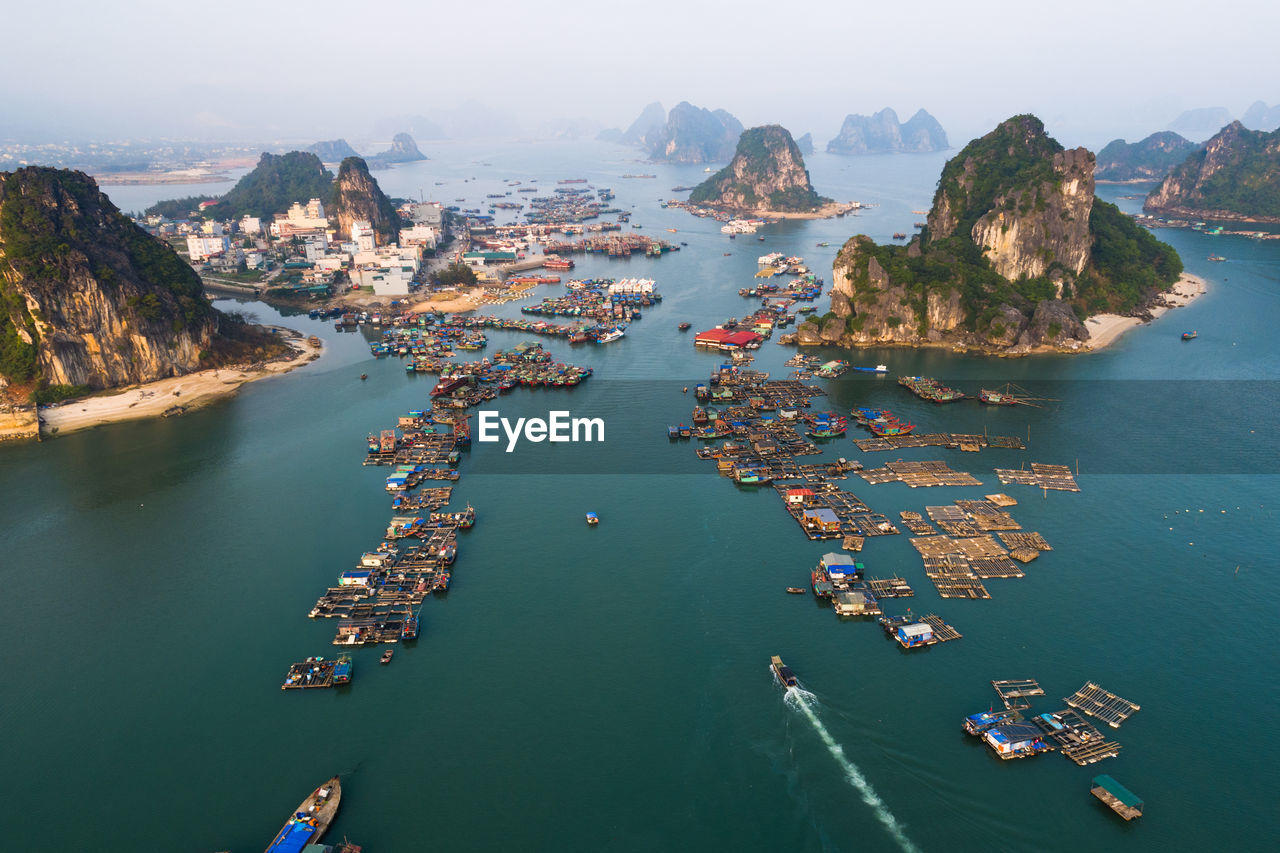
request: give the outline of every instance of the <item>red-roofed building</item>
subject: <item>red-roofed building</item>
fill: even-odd
[[[814,492],[806,488],[796,488],[792,489],[788,489],[785,494],[786,503],[793,505],[803,505],[814,496]]]
[[[761,335],[748,331],[731,331],[720,328],[716,328],[698,333],[695,337],[695,345],[711,346],[723,350],[729,350],[743,348],[757,348],[764,339]]]

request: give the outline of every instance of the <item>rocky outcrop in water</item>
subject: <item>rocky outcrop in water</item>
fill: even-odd
[[[813,189],[799,149],[787,130],[776,124],[748,129],[742,133],[730,164],[693,189],[689,198],[690,203],[715,207],[745,215],[773,212],[810,212],[831,200],[819,196]]]
[[[217,343],[220,316],[204,297],[200,278],[167,245],[145,233],[119,212],[90,177],[79,172],[31,167],[0,175],[0,373],[13,383],[102,388],[150,381],[199,369]]]
[[[1264,102],[1259,100],[1254,102],[1245,112],[1241,118],[1242,125],[1250,129],[1269,132],[1280,128],[1280,104],[1273,106],[1269,106]]]
[[[807,156],[812,155],[815,149],[812,134],[807,132],[796,140],[796,144],[802,155]]]
[[[348,157],[341,163],[328,213],[337,223],[337,234],[344,239],[350,239],[352,223],[363,220],[369,222],[375,233],[379,246],[396,242],[401,222],[394,205],[381,190],[376,181],[370,174],[365,161],[358,157]]]
[[[728,161],[733,155],[744,126],[734,117],[724,110],[711,111],[682,102],[671,110],[662,128],[644,136],[650,159],[660,162],[695,164]]]
[[[1132,310],[1177,279],[1183,269],[1177,255],[1110,205],[1094,198],[1094,156],[1085,149],[1066,150],[1046,134],[1035,116],[1016,116],[969,145],[945,165],[925,229],[906,246],[879,245],[864,235],[855,236],[841,249],[834,264],[830,316],[800,325],[799,342],[863,346],[875,345],[948,346],[1013,355],[1046,348],[1067,351],[1083,350],[1089,335],[1080,319],[1091,311]]]
[[[1280,221],[1280,130],[1268,132],[1248,130],[1238,120],[1224,128],[1206,143],[1205,147],[1190,154],[1185,161],[1171,171],[1160,186],[1149,195],[1143,209],[1152,213],[1196,218],[1245,219],[1260,221]]]
[[[622,132],[618,140],[624,144],[646,146],[662,132],[667,120],[667,113],[660,102],[655,102],[647,105],[636,119],[626,130]]]
[[[316,155],[325,163],[339,163],[346,158],[358,156],[357,152],[349,145],[345,139],[335,139],[337,140],[320,141],[308,147],[307,151]]]
[[[944,150],[950,146],[945,132],[937,120],[924,110],[919,110],[905,123],[900,123],[896,112],[888,107],[870,116],[851,114],[846,117],[838,135],[827,144],[828,153],[855,154],[904,152],[926,152]]]
[[[1153,180],[1162,180],[1174,167],[1183,162],[1190,152],[1200,147],[1171,130],[1152,134],[1139,142],[1130,144],[1122,139],[1113,140],[1098,152],[1094,179],[1105,182],[1119,182]]]
[[[418,148],[412,136],[402,132],[394,135],[391,146],[387,151],[381,152],[371,157],[367,161],[371,168],[386,168],[393,165],[424,160],[428,159]]]

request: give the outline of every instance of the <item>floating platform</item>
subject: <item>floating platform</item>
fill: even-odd
[[[865,580],[866,585],[878,599],[913,597],[914,592],[904,579],[897,577],[884,579],[870,578]]]
[[[1020,680],[994,680],[990,683],[1007,710],[1013,711],[1024,710],[1030,707],[1029,697],[1045,695],[1045,691],[1035,679],[1022,679]]]
[[[902,482],[913,488],[943,486],[969,486],[982,485],[981,481],[966,472],[953,471],[944,461],[908,461],[898,460],[878,469],[864,470],[859,475],[870,484],[877,484],[891,482]]]
[[[1105,690],[1093,682],[1088,682],[1074,694],[1064,700],[1070,707],[1075,708],[1106,723],[1113,728],[1117,728],[1134,713],[1140,710],[1140,706]]]
[[[1100,731],[1074,711],[1064,710],[1051,714],[1035,715],[1032,720],[1046,735],[1057,743],[1061,753],[1082,767],[1119,754],[1122,745],[1107,740]]]
[[[900,511],[899,515],[904,525],[914,534],[918,536],[927,536],[936,534],[938,531],[925,521],[920,513],[911,511]]]
[[[1139,817],[1143,814],[1144,802],[1132,792],[1108,775],[1103,774],[1093,778],[1090,790],[1092,794],[1127,821]]]
[[[862,452],[879,452],[912,448],[935,447],[973,451],[977,451],[986,447],[1025,450],[1025,445],[1020,438],[1009,436],[990,436],[970,434],[935,433],[907,434],[905,435],[891,435],[855,440],[855,444]]]
[[[280,689],[312,689],[339,686],[351,682],[352,666],[350,658],[342,656],[335,660],[328,660],[318,657],[310,658],[303,662],[292,664]]]
[[[1080,489],[1069,466],[1038,463],[1031,463],[1031,470],[1021,469],[995,469],[995,473],[1002,485],[1015,484],[1038,486],[1043,489],[1076,492]]]

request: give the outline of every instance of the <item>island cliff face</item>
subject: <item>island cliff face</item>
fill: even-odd
[[[690,204],[710,206],[746,215],[774,212],[807,212],[815,210],[831,200],[820,197],[813,189],[799,149],[787,130],[776,124],[748,129],[742,133],[730,164],[693,189],[689,198]]]
[[[851,114],[846,117],[839,134],[827,144],[828,153],[854,154],[905,152],[926,152],[944,150],[949,147],[946,133],[936,119],[922,108],[904,124],[899,122],[896,112],[890,108],[886,108],[871,116]]]
[[[349,145],[345,139],[335,139],[337,140],[320,141],[307,148],[307,152],[312,153],[319,157],[323,163],[338,163],[348,157],[358,156],[357,152]]]
[[[1106,182],[1120,182],[1150,180],[1161,180],[1177,165],[1184,161],[1188,154],[1200,147],[1171,130],[1152,134],[1139,142],[1130,144],[1119,138],[1109,143],[1098,153],[1095,180]]]
[[[1143,208],[1148,212],[1197,218],[1248,219],[1259,221],[1280,221],[1280,130],[1267,132],[1249,130],[1236,120],[1211,138],[1202,150],[1195,151],[1166,177],[1162,184],[1147,197]]]
[[[732,157],[743,127],[737,119],[724,110],[711,111],[682,102],[671,110],[664,127],[647,131],[645,137],[650,159],[661,162],[696,164],[726,161]]]
[[[329,205],[330,215],[336,219],[339,237],[350,239],[352,224],[357,221],[368,221],[374,230],[379,245],[395,243],[401,222],[394,206],[371,175],[364,160],[358,157],[348,157],[342,161],[334,187],[333,197]]]
[[[101,193],[93,179],[79,172],[31,167],[0,175],[0,374],[16,385],[27,383],[97,389],[149,381],[196,370],[216,344],[220,316],[204,298],[199,278],[169,247],[135,226]]]
[[[1081,350],[1089,336],[1080,318],[1103,310],[1132,311],[1178,278],[1182,268],[1176,254],[1111,206],[1094,198],[1094,156],[1085,149],[1064,150],[1033,116],[1016,116],[969,145],[945,165],[925,229],[906,246],[878,245],[862,234],[847,241],[834,262],[830,314],[799,326],[797,339],[804,344],[943,346],[1017,355],[1039,349]]]

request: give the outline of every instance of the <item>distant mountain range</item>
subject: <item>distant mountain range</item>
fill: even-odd
[[[851,114],[846,117],[838,135],[827,144],[828,153],[853,154],[902,152],[931,152],[949,148],[946,133],[936,119],[923,109],[919,110],[906,123],[900,123],[897,114],[889,107],[869,116]]]
[[[1098,152],[1094,179],[1106,182],[1121,182],[1147,180],[1162,180],[1174,167],[1183,162],[1190,152],[1201,147],[1172,131],[1160,131],[1138,142],[1131,144],[1122,139],[1113,140]]]
[[[668,113],[656,102],[646,106],[634,122],[624,131],[609,128],[598,135],[599,140],[639,146],[644,149],[649,159],[658,162],[697,164],[729,161],[733,156],[744,127],[736,117],[722,109],[713,111],[682,101]]]

